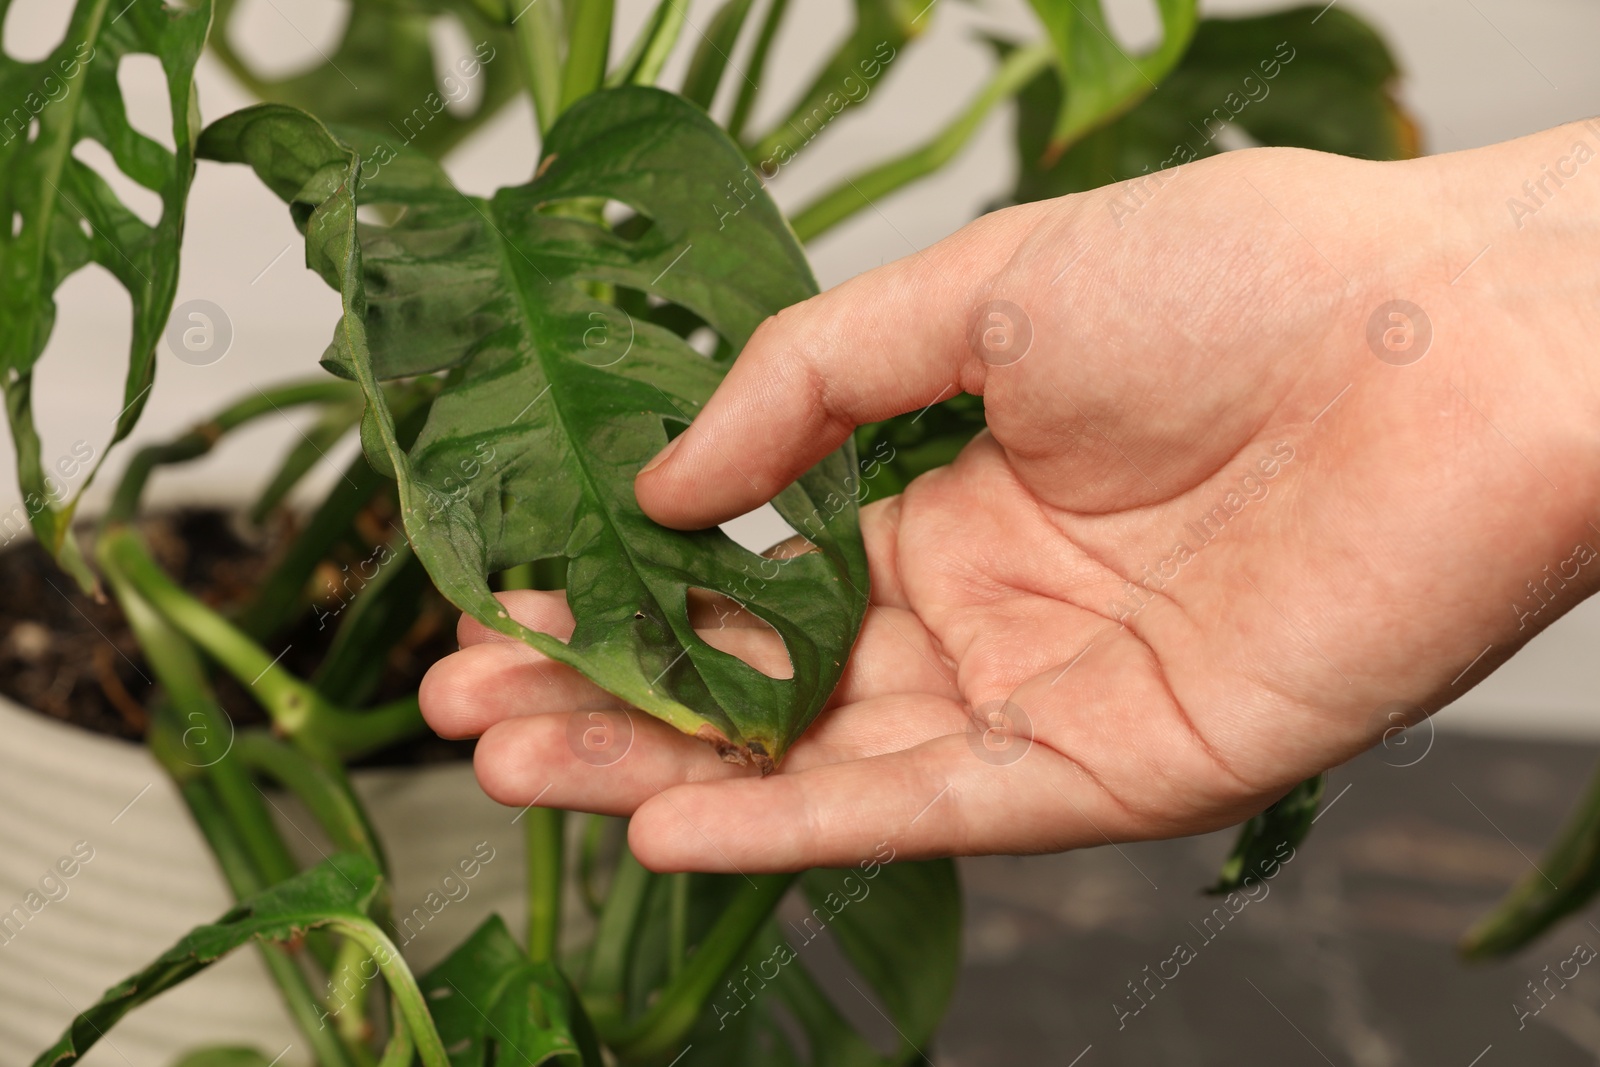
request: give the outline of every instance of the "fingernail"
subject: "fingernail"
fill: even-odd
[[[647,474],[658,467],[667,460],[682,439],[682,434],[674,438],[652,459],[640,470],[639,475]]]

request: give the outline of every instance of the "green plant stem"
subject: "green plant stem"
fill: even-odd
[[[565,865],[565,812],[555,808],[532,807],[524,813],[528,890],[528,954],[534,962],[554,960],[559,938]]]
[[[563,111],[582,98],[598,90],[604,81],[610,48],[615,0],[574,0],[575,6],[571,14],[566,63],[563,75],[560,107]]]
[[[761,27],[752,52],[745,78],[740,86],[727,127],[730,137],[738,141],[745,130],[758,95],[770,51],[779,29],[788,5],[788,0],[772,0]]]
[[[331,492],[316,509],[277,565],[257,589],[255,598],[239,616],[239,625],[249,635],[263,640],[280,630],[295,617],[303,604],[306,588],[318,564],[327,558],[332,547],[348,535],[355,518],[384,485],[384,479],[360,455],[346,467]]]
[[[879,199],[941,168],[964,147],[996,104],[1015,95],[1051,63],[1051,46],[1043,43],[1015,50],[1003,60],[998,71],[962,115],[922,147],[863,172],[815,199],[791,219],[794,230],[802,241],[810,241]]]
[[[622,1060],[660,1056],[678,1048],[694,1026],[717,983],[745,951],[798,875],[759,875],[748,880],[724,910],[678,976],[670,981],[643,1016],[609,1041],[613,1049]]]
[[[688,925],[690,894],[692,875],[687,872],[668,875],[670,892],[668,978],[677,978],[687,957],[688,943]]]
[[[1579,803],[1572,809],[1558,837],[1547,849],[1539,864],[1519,881],[1491,913],[1479,920],[1463,937],[1458,947],[1464,958],[1479,961],[1512,954],[1565,917],[1589,904],[1600,887],[1600,772],[1595,773]]]
[[[751,11],[753,0],[725,0],[706,26],[700,30],[701,42],[694,52],[679,91],[684,98],[710,112],[739,37]]]
[[[302,801],[341,851],[355,852],[366,856],[387,874],[387,865],[380,846],[367,817],[346,783],[321,763],[308,758],[305,753],[261,730],[247,730],[239,732],[234,745],[234,752],[244,765],[277,781]]]
[[[654,85],[686,22],[688,0],[660,0],[622,62],[606,79],[607,86],[627,84]]]
[[[397,1010],[392,1012],[393,1029],[389,1042],[377,1067],[411,1067],[415,1052],[415,1043],[403,1016]]]
[[[324,1003],[325,1010],[334,1018],[336,1028],[347,1044],[364,1045],[368,1031],[366,1004],[368,984],[366,977],[361,972],[361,966],[369,957],[365,948],[357,940],[346,938],[341,943],[329,972],[329,994]]]
[[[351,383],[327,378],[292,383],[261,391],[226,408],[169,442],[145,447],[135,454],[121,478],[105,517],[106,524],[131,521],[138,512],[140,499],[153,471],[160,466],[186,462],[206,455],[224,434],[254,419],[290,408],[309,404],[346,405],[359,402],[361,392]]]
[[[260,947],[263,958],[293,1017],[313,1050],[317,1061],[323,1067],[359,1067],[334,1030],[323,1025],[324,1014],[305,974],[296,963],[289,949],[284,946],[262,943]],[[261,890],[265,885],[252,867],[247,852],[234,827],[229,822],[210,782],[203,778],[195,777],[180,783],[180,792],[213,852],[236,899],[243,899]]]
[[[560,48],[563,28],[561,14],[557,0],[533,0],[510,25],[525,83],[532,99],[539,133],[543,135],[553,124],[560,112],[563,89],[563,78]],[[585,4],[591,0],[576,0]]]
[[[313,751],[326,753],[329,761],[381,748],[424,730],[414,694],[378,708],[356,713],[336,707],[278,663],[279,657],[271,656],[237,627],[179,587],[150,557],[135,533],[126,527],[116,527],[103,532],[98,553],[103,567],[150,605],[159,618],[193,642],[250,690],[280,731]]]
[[[151,746],[178,781],[201,777],[209,780],[221,806],[232,823],[259,882],[268,885],[292,876],[297,869],[273,822],[258,788],[238,761],[230,758],[235,726],[220,710],[206,682],[203,666],[192,645],[170,627],[143,597],[133,590],[119,571],[107,565],[102,551],[100,560],[130,626],[172,709],[161,713],[173,723],[163,729],[163,743]]]
[[[450,1067],[449,1059],[416,980],[393,942],[371,920],[337,919],[329,925],[362,946],[377,964],[384,977],[394,1001],[397,1020],[402,1018],[410,1031],[418,1055],[426,1067]]]
[[[625,846],[619,856],[597,924],[583,986],[584,999],[591,1004],[595,1023],[602,1031],[621,1022],[625,1006],[623,1001],[628,965],[640,916],[656,876],[641,865]]]

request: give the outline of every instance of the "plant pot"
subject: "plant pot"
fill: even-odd
[[[218,917],[233,904],[228,887],[174,785],[145,748],[61,724],[0,697],[0,809],[6,813],[0,824],[0,1064],[26,1064],[56,1040],[74,1014],[92,1004],[107,988],[145,966],[192,927]],[[523,924],[523,842],[514,811],[497,806],[478,790],[469,765],[463,763],[355,772],[353,785],[372,814],[394,875],[395,940],[414,967],[425,968],[441,958],[489,913],[497,911],[515,928]],[[256,951],[235,952],[205,973],[131,1014],[84,1058],[85,1067],[168,1067],[185,1051],[211,1044],[252,1045],[283,1067],[311,1062],[308,1051]],[[312,863],[330,848],[310,818],[289,797],[269,795],[290,846]],[[476,876],[467,880],[457,864],[477,859]]]

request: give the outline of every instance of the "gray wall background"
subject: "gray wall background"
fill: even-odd
[[[1600,37],[1600,6],[1575,0],[1395,0],[1382,4],[1335,0],[1382,28],[1406,73],[1400,93],[1419,122],[1427,151],[1450,151],[1490,143],[1600,112],[1600,68],[1591,55]],[[191,205],[178,301],[206,298],[224,308],[234,328],[233,348],[216,364],[195,368],[162,351],[157,386],[133,444],[171,435],[226,401],[271,383],[313,374],[337,313],[337,299],[304,266],[299,241],[282,206],[244,169],[202,163]],[[873,105],[847,114],[774,182],[773,195],[789,208],[841,178],[924,139],[944,124],[985,80],[993,64],[979,32],[1037,33],[1025,0],[933,1],[929,30],[888,78],[872,89]],[[1439,727],[1551,736],[1600,738],[1600,597],[1572,612],[1438,719]],[[61,319],[37,374],[36,400],[47,462],[83,439],[99,451],[121,406],[121,371],[129,335],[128,297],[107,274],[90,267],[60,291]],[[1009,111],[998,112],[956,163],[935,178],[886,199],[814,245],[813,262],[824,287],[924,247],[960,227],[1010,183]],[[335,0],[243,0],[237,44],[275,70],[314,64],[337,38],[346,5]],[[200,464],[157,478],[154,500],[240,499],[297,432],[288,415],[240,434]],[[773,58],[755,128],[775,116],[848,23],[850,0],[805,0],[792,6],[784,44]],[[538,153],[526,105],[511,108],[460,148],[446,166],[461,187],[476,194],[528,179]],[[23,58],[37,58],[59,40],[72,5],[64,0],[14,0],[4,22],[4,49]],[[135,125],[170,145],[159,68],[127,63],[121,75]],[[199,73],[203,114],[209,120],[251,101],[209,57]],[[1104,0],[1118,34],[1132,43],[1154,39],[1158,25],[1151,0]],[[0,446],[0,510],[19,500],[8,438]],[[649,0],[619,0],[619,42],[626,42],[652,5]],[[1235,14],[1289,6],[1250,0],[1205,3],[1207,14]],[[126,444],[89,497],[89,509],[104,498],[130,451]],[[717,3],[694,0],[689,23],[702,27]],[[773,527],[757,518],[739,527],[755,540]],[[353,453],[352,445],[329,459],[324,480]],[[113,171],[107,177],[122,192],[132,185]]]

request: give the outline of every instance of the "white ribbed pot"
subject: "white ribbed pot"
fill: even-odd
[[[46,718],[0,698],[0,1065],[24,1065],[55,1041],[75,1013],[168,948],[192,926],[214,919],[232,905],[226,884],[173,784],[143,746],[91,734]],[[522,923],[523,850],[514,812],[494,804],[478,790],[468,764],[357,772],[353,781],[389,854],[396,916],[423,915],[397,938],[414,968],[424,968],[441,958],[490,912],[498,911],[515,928]],[[255,949],[246,948],[131,1014],[82,1060],[89,1067],[169,1067],[183,1051],[218,1043],[254,1046],[284,1067],[312,1062]],[[308,817],[285,797],[274,796],[290,846],[312,861],[327,847]],[[463,879],[457,864],[490,853],[472,880]]]

